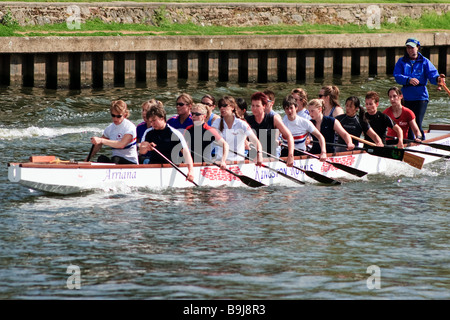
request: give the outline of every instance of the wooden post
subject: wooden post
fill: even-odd
[[[386,74],[386,65],[387,67],[386,60],[386,49],[382,48],[378,48],[380,49],[377,49],[377,73],[378,75],[382,75]]]

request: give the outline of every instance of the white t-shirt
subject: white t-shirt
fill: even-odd
[[[136,130],[136,126],[132,122],[127,119],[124,119],[121,124],[117,125],[113,123],[111,124],[104,130],[103,135],[110,140],[119,141],[127,134],[132,135],[133,139],[126,147],[122,149],[118,149],[112,148],[112,156],[119,156],[138,164],[138,160],[136,142],[136,136],[137,138]]]
[[[309,111],[305,108],[304,108],[298,112],[297,111],[297,115],[308,120],[311,120],[311,118],[309,114]]]
[[[224,128],[222,132],[220,130],[220,123],[222,120],[220,117],[213,122],[212,127],[216,128],[219,133],[229,145],[230,152],[228,154],[227,160],[234,161],[241,161],[246,159],[237,155],[231,151],[232,150],[243,155],[245,154],[245,139],[253,133],[251,128],[248,123],[235,117],[231,128],[228,127],[224,119]],[[218,145],[216,155],[218,160],[222,159],[223,152],[223,148]]]
[[[297,115],[293,121],[290,121],[286,115],[283,117],[283,122],[288,129],[289,129],[293,136],[296,149],[306,150],[305,141],[309,133],[312,133],[315,129],[314,124],[310,121]],[[287,140],[283,139],[283,143],[287,144]]]

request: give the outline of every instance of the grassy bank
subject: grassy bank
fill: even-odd
[[[122,2],[132,2],[155,3],[232,3],[247,3],[251,2],[258,3],[256,2],[263,3],[327,3],[331,4],[352,3],[374,3],[374,0],[125,0]],[[121,1],[119,0],[54,0],[23,0],[19,2],[67,2],[74,3],[85,2],[90,3],[97,2],[106,2],[104,3],[113,2]],[[398,1],[394,0],[377,0],[376,3],[449,3],[449,0],[402,0]]]
[[[443,31],[448,32],[450,28],[450,12],[443,15],[432,13],[425,14],[419,19],[413,19],[407,16],[398,19],[396,23],[382,23],[380,27],[375,29],[364,25],[360,26],[352,24],[340,25],[305,24],[301,25],[286,25],[280,24],[264,26],[244,26],[236,27],[214,26],[202,26],[191,23],[172,23],[166,17],[165,6],[163,5],[156,11],[152,24],[120,23],[115,22],[107,23],[97,18],[81,23],[78,29],[71,28],[67,23],[50,24],[31,26],[20,26],[9,10],[4,14],[0,24],[0,36],[112,36],[122,36],[133,35],[150,36],[163,35],[167,36],[174,35],[235,35],[252,34],[275,35],[300,34],[341,34],[364,33],[391,33],[414,32],[434,32]],[[415,3],[420,2],[415,0],[403,1],[381,0],[377,3]],[[201,2],[201,0],[161,1],[143,0],[139,2]],[[258,0],[258,2],[275,3],[295,2],[291,1]],[[296,0],[295,3],[320,3],[320,1]],[[81,1],[65,0],[57,0],[61,2],[95,2],[88,0]],[[354,0],[345,0],[338,3],[365,2]],[[203,2],[211,3],[226,2],[221,0]],[[423,3],[435,3],[440,1],[419,1]],[[238,0],[232,2],[250,2],[246,0]],[[339,1],[326,1],[325,3],[336,3]],[[40,2],[56,2],[54,1],[36,1]]]
[[[425,14],[421,19],[413,19],[405,17],[395,24],[389,23],[382,23],[379,29],[370,29],[365,25],[361,26],[350,24],[341,26],[331,25],[280,25],[243,27],[199,26],[191,23],[185,24],[175,24],[161,21],[160,26],[154,26],[142,24],[104,23],[99,19],[89,20],[81,24],[79,29],[70,30],[66,23],[38,26],[31,26],[23,27],[18,25],[12,21],[6,22],[6,24],[0,25],[0,36],[104,36],[108,35],[112,36],[141,35],[149,36],[154,35],[232,35],[255,34],[273,35],[294,34],[316,34],[372,33],[424,32],[450,31],[450,13],[443,15],[433,14]]]

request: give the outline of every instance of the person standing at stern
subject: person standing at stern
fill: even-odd
[[[429,94],[426,86],[428,82],[439,86],[445,84],[445,76],[439,74],[435,66],[425,57],[419,52],[421,47],[419,40],[415,38],[408,38],[405,44],[406,48],[406,52],[404,56],[398,60],[395,66],[393,74],[397,83],[403,86],[401,90],[403,95],[404,100],[403,105],[412,111],[415,115],[417,125],[421,133],[422,140],[426,138],[422,127],[422,123],[425,115],[429,100]],[[409,130],[408,135],[408,139],[414,139],[413,131]]]

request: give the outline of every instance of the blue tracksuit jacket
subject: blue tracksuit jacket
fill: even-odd
[[[439,74],[435,66],[425,57],[420,53],[418,53],[418,57],[415,61],[410,59],[407,55],[399,59],[396,64],[394,70],[394,76],[397,83],[403,85],[402,90],[403,96],[405,101],[429,100],[428,90],[426,86],[429,80],[431,84],[437,85],[437,78]],[[410,78],[416,78],[420,81],[420,85],[414,86],[410,85],[409,82]]]

